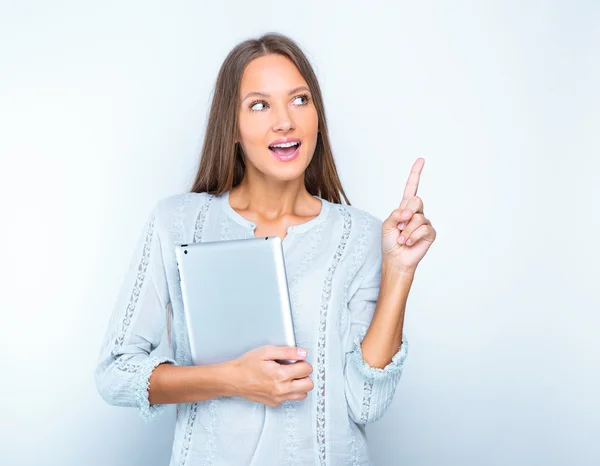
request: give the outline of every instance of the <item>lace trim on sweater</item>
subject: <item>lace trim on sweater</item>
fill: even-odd
[[[352,224],[351,216],[347,209],[342,206],[338,206],[344,220],[342,235],[335,254],[327,273],[321,298],[319,329],[319,336],[317,352],[317,369],[316,373],[317,383],[317,417],[316,424],[317,434],[318,456],[320,466],[326,466],[326,444],[325,437],[326,433],[325,378],[326,333],[327,314],[331,292],[333,276],[339,262],[345,250]]]
[[[218,452],[215,439],[216,435],[216,426],[218,415],[218,406],[221,398],[215,398],[208,402],[209,423],[206,427],[208,434],[208,439],[205,445],[206,459],[202,466],[213,466],[215,460]]]
[[[350,320],[348,298],[348,292],[352,281],[355,277],[361,265],[365,262],[366,256],[368,238],[371,232],[371,218],[367,215],[362,215],[362,223],[353,258],[345,285],[342,313],[340,321],[340,334],[344,335]],[[350,461],[353,466],[359,466],[361,459],[361,448],[357,438],[356,429],[350,427],[351,433],[351,454]]]
[[[365,381],[363,389],[364,392],[363,397],[363,407],[361,415],[361,423],[368,423],[368,418],[371,398],[373,386],[373,381]]]
[[[121,371],[135,374],[133,385],[134,398],[140,409],[140,415],[145,422],[149,422],[159,414],[163,405],[158,404],[150,405],[148,398],[149,379],[154,368],[164,362],[174,363],[173,358],[163,357],[150,357],[144,362],[137,364],[133,364],[123,360],[119,352],[124,342],[125,336],[133,318],[142,288],[146,278],[155,226],[156,210],[148,223],[144,245],[135,281],[121,326],[121,330],[115,340],[111,354],[115,361],[115,367]]]
[[[126,333],[133,317],[146,275],[150,254],[152,239],[154,231],[155,214],[154,214],[148,224],[144,246],[137,273],[136,280],[134,284],[119,334],[115,340],[114,347],[111,353],[113,357],[117,357],[119,350],[123,344]]]
[[[195,422],[197,414],[198,404],[197,402],[194,402],[189,405],[188,419],[183,436],[183,438],[180,456],[180,466],[184,466],[186,462],[190,447],[192,436],[193,430],[193,426]]]
[[[363,358],[361,344],[363,339],[369,327],[364,326],[354,340],[354,349],[352,355],[352,360],[358,369],[360,374],[367,380],[376,380],[386,378],[393,374],[401,371],[408,351],[408,343],[403,333],[401,345],[397,352],[392,356],[392,361],[383,368],[371,367]]]
[[[155,418],[157,414],[161,413],[161,408],[166,405],[156,404],[150,405],[148,397],[148,390],[150,386],[150,377],[154,369],[159,365],[163,363],[175,363],[170,357],[150,357],[150,358],[137,366],[136,370],[132,371],[137,373],[134,383],[134,396],[140,409],[140,414],[144,421],[148,422]],[[127,364],[129,369],[135,365]]]
[[[202,241],[202,237],[203,229],[206,217],[210,204],[214,197],[214,195],[209,195],[206,200],[203,204],[200,210],[196,221],[193,242],[197,243]]]
[[[298,454],[299,445],[298,447],[298,439],[296,430],[298,423],[298,419],[296,415],[298,400],[287,400],[282,403],[284,410],[284,416],[283,421],[285,425],[285,433],[284,444],[286,452],[285,459],[285,464],[302,464]]]
[[[290,280],[289,289],[293,322],[299,322],[297,317],[300,308],[299,291],[299,283],[300,279],[308,270],[316,255],[324,227],[324,224],[319,224],[311,234],[310,246],[305,253],[295,276]],[[299,443],[297,435],[297,428],[298,420],[296,414],[299,401],[293,400],[287,400],[282,403],[284,410],[284,422],[286,426],[286,435],[284,440],[284,444],[286,451],[285,464],[302,464],[298,455]],[[297,339],[297,346],[303,346],[303,342]]]
[[[383,368],[373,368],[363,359],[362,352],[361,343],[369,327],[364,326],[354,340],[354,349],[351,356],[352,363],[358,368],[360,374],[365,378],[363,400],[363,407],[361,417],[362,423],[367,423],[369,419],[371,396],[374,383],[392,377],[397,377],[401,374],[408,350],[408,343],[403,333],[401,345],[399,349],[392,357],[392,361]]]
[[[371,230],[371,219],[366,215],[364,215],[357,243],[346,281],[344,291],[344,296],[342,313],[340,321],[340,331],[343,336],[349,321],[348,292],[352,281],[355,277],[361,265],[365,262],[366,256],[366,247]]]

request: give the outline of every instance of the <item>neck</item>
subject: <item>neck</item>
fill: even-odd
[[[230,191],[230,203],[234,208],[254,212],[262,216],[273,218],[288,214],[297,214],[298,212],[314,210],[314,202],[320,203],[306,190],[304,183],[304,179],[295,180],[288,182],[270,182],[262,180],[254,183],[244,177],[241,183]]]

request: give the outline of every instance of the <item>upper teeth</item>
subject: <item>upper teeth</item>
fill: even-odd
[[[297,142],[288,142],[287,143],[275,144],[271,146],[273,147],[290,147],[300,144]]]

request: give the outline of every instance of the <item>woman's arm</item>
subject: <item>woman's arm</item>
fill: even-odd
[[[363,358],[372,368],[383,368],[392,361],[392,357],[397,353],[402,341],[404,319],[407,300],[414,277],[414,272],[403,271],[389,265],[383,260],[379,295],[371,324],[361,344]]]
[[[399,208],[394,210],[381,225],[381,244],[369,256],[378,258],[379,266],[371,269],[355,296],[355,322],[362,322],[362,329],[354,341],[354,347],[349,358],[354,364],[348,364],[346,376],[347,397],[352,417],[356,420],[362,400],[362,409],[359,422],[364,423],[371,422],[383,414],[391,402],[407,352],[407,343],[403,333],[404,315],[407,300],[417,266],[426,253],[436,237],[436,231],[423,213],[423,202],[416,194],[424,160],[420,158],[413,164]],[[370,315],[371,321],[366,323]]]
[[[303,360],[307,352],[299,353],[297,347],[280,347],[267,345],[249,351],[240,357],[220,364],[197,366],[173,366],[169,364],[161,364],[153,372],[149,381],[149,403],[162,405],[172,403],[203,401],[222,396],[238,396],[274,407],[283,401],[305,399],[308,391],[312,390],[314,384],[308,376],[312,373],[312,366]],[[276,360],[297,359],[297,363],[290,365],[279,364]]]
[[[150,404],[148,398],[149,379],[156,367],[176,363],[174,358],[154,355],[154,351],[159,345],[166,326],[166,308],[170,301],[166,275],[162,258],[160,215],[160,203],[158,203],[149,215],[144,228],[139,237],[128,268],[123,279],[101,347],[100,354],[96,367],[95,380],[98,392],[107,403],[117,406],[137,407],[143,419],[148,421],[161,412],[163,406],[159,404]]]
[[[366,259],[350,285],[348,306],[349,316],[349,329],[345,339],[346,360],[345,365],[345,392],[350,418],[359,425],[373,422],[382,417],[391,403],[404,366],[408,351],[406,336],[402,330],[406,300],[412,279],[408,274],[399,279],[396,272],[384,266],[379,241],[379,226],[369,241],[370,246],[366,254]]]
[[[164,404],[203,401],[222,396],[234,396],[236,392],[233,382],[234,378],[233,366],[229,361],[221,364],[198,366],[176,366],[169,364],[162,364],[155,368],[149,380],[148,397],[150,404]]]

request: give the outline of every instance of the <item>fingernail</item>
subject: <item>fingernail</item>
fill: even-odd
[[[411,212],[407,210],[406,210],[402,213],[402,217],[407,218],[409,218],[411,214]]]
[[[403,228],[407,225],[405,224],[407,223],[403,222],[399,224],[398,223],[398,227],[400,230],[405,229]]]
[[[297,351],[298,356],[302,357],[306,356],[307,353],[305,349],[298,348]]]
[[[405,237],[404,236],[400,236],[398,241],[399,241],[400,244],[403,244],[405,240]]]

